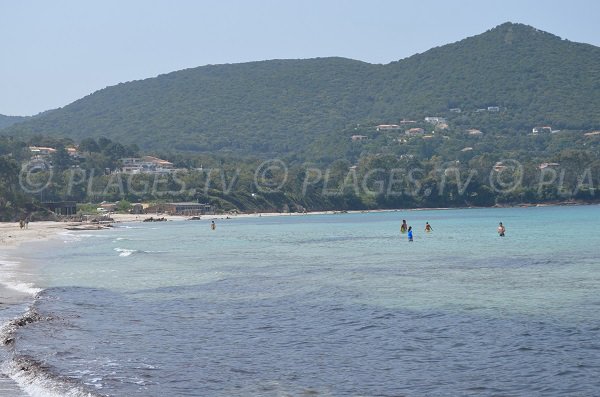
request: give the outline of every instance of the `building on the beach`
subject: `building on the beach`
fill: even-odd
[[[41,204],[50,211],[57,215],[61,215],[68,216],[75,215],[77,214],[76,203],[75,201],[62,201],[58,202],[45,202]]]
[[[117,203],[112,203],[104,202],[100,204],[98,208],[99,212],[115,212],[117,208]]]
[[[136,174],[141,173],[171,173],[174,169],[173,163],[153,156],[144,156],[140,158],[122,158],[121,161],[122,164],[121,169],[122,173]]]
[[[145,209],[145,213],[164,213],[170,215],[184,215],[189,216],[198,215],[213,214],[215,209],[209,204],[194,202],[179,202],[177,203],[162,203],[151,206]]]
[[[144,213],[144,209],[143,204],[139,203],[135,203],[131,205],[131,208],[129,212],[132,214],[142,214]]]

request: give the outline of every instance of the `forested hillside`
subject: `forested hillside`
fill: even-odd
[[[346,155],[352,130],[356,125],[371,126],[382,123],[396,123],[405,118],[423,121],[424,116],[443,116],[450,120],[450,129],[479,128],[494,134],[527,134],[536,125],[551,125],[553,129],[583,130],[600,129],[600,47],[570,42],[525,25],[506,23],[482,34],[386,65],[377,65],[341,58],[325,58],[301,60],[275,60],[240,64],[214,65],[179,71],[144,80],[125,83],[103,89],[55,111],[1,130],[1,134],[22,137],[37,135],[71,138],[78,141],[88,137],[106,137],[125,144],[137,144],[140,149],[253,156],[293,155],[312,160],[328,155],[331,149]],[[477,109],[485,109],[490,106],[499,107],[499,112],[492,116],[477,113]],[[460,108],[462,113],[450,113],[451,108]]]
[[[535,124],[548,124],[561,129],[585,129],[600,127],[600,114],[597,110],[600,104],[600,48],[591,45],[570,42],[553,35],[524,25],[507,23],[480,35],[434,49],[385,66],[385,89],[381,96],[381,102],[391,104],[380,112],[388,116],[399,111],[417,117],[431,113],[445,113],[451,108],[460,108],[468,111],[495,105],[503,109],[503,118],[497,122],[497,129],[508,128],[528,132]]]
[[[23,121],[27,118],[26,117],[14,116],[7,116],[0,114],[0,129],[11,126],[12,125]]]

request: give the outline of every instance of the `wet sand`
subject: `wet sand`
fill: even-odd
[[[14,273],[14,263],[18,262],[20,250],[24,244],[39,241],[45,241],[55,238],[69,227],[81,224],[78,223],[53,222],[30,222],[27,228],[21,229],[18,223],[0,223],[0,273]],[[3,323],[15,317],[14,309],[20,305],[31,300],[31,294],[0,284],[0,322]],[[16,382],[4,374],[0,372],[0,396],[5,397],[20,397],[29,395],[20,388]]]

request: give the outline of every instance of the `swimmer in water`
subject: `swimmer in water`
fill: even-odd
[[[408,228],[408,226],[405,219],[404,221],[403,219],[402,224],[400,228],[400,232],[402,233],[406,233]]]
[[[505,236],[505,232],[506,230],[501,221],[497,230],[500,237],[504,237]]]

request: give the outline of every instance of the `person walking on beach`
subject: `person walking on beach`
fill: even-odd
[[[505,231],[506,231],[505,227],[501,221],[497,230],[500,237],[504,237],[505,235]]]
[[[408,228],[408,240],[409,242],[413,242],[413,233],[412,228],[410,225]]]
[[[216,229],[216,225],[214,221],[214,219],[211,224],[211,229],[214,230]]]
[[[426,232],[428,233],[434,230],[432,228],[431,226],[428,222],[426,222],[425,229]]]
[[[404,221],[403,219],[402,224],[400,228],[400,232],[403,234],[407,232],[408,226],[405,219]]]

